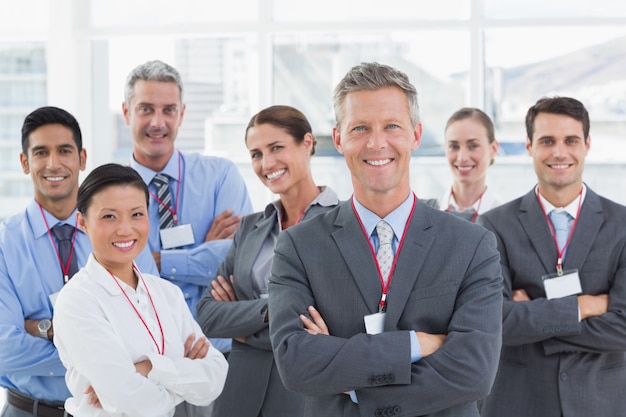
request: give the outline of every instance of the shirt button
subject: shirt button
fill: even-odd
[[[176,268],[171,268],[171,273],[174,274],[176,273]]]
[[[567,374],[564,372],[563,371],[560,375],[560,379],[563,381],[567,380]]]

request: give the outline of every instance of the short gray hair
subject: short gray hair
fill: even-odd
[[[410,82],[408,77],[405,73],[390,66],[374,62],[366,63],[368,62],[352,67],[335,88],[333,94],[333,106],[336,124],[338,128],[343,117],[345,99],[347,95],[352,92],[366,90],[376,90],[388,87],[399,87],[405,94],[407,98],[412,124],[416,124],[420,121],[419,108],[416,88]]]
[[[130,102],[134,95],[134,87],[137,81],[146,81],[169,82],[175,83],[179,88],[181,104],[183,100],[183,87],[181,77],[178,71],[173,67],[159,60],[152,60],[138,66],[131,71],[127,77],[126,81],[124,94],[126,105],[130,108]]]

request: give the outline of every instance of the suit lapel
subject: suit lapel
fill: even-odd
[[[361,294],[368,309],[372,313],[377,312],[382,290],[378,272],[368,237],[366,237],[355,215],[351,205],[351,199],[341,204],[335,223],[338,228],[336,231],[332,232],[332,236]]]
[[[428,215],[423,203],[417,201],[413,215],[405,236],[403,245],[398,256],[397,262],[390,286],[387,299],[387,313],[385,319],[385,331],[395,330],[402,314],[405,309],[405,306],[422,268],[434,239],[435,234],[433,222]]]
[[[576,227],[566,254],[564,262],[564,269],[576,269],[581,270],[584,263],[604,221],[600,200],[597,194],[587,188],[587,192],[576,223]]]
[[[524,196],[520,205],[520,211],[518,219],[527,236],[539,257],[543,266],[547,273],[555,273],[558,254],[556,247],[547,222],[545,214],[539,204],[534,188]]]
[[[242,245],[238,252],[246,255],[239,257],[235,260],[240,263],[238,270],[243,271],[251,271],[265,240],[275,226],[276,222],[274,216],[269,216],[258,221],[243,240]],[[236,280],[237,286],[243,293],[247,299],[254,299],[252,279],[242,279]]]

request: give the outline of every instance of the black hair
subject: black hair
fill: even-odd
[[[83,150],[81,131],[78,122],[75,117],[65,110],[52,106],[45,106],[35,110],[26,116],[21,129],[22,135],[22,152],[27,155],[29,146],[29,137],[32,132],[40,127],[45,125],[58,124],[68,128],[72,133],[74,141],[79,151]]]
[[[149,192],[147,186],[139,174],[131,167],[115,163],[109,163],[100,166],[92,170],[79,187],[77,201],[77,209],[81,214],[85,215],[91,203],[93,196],[105,188],[116,185],[130,185],[144,192],[146,199],[146,204],[149,205]]]

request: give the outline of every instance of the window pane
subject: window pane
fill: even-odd
[[[526,138],[523,122],[527,109],[541,97],[558,95],[575,97],[584,103],[590,113],[592,136],[596,139],[590,157],[614,159],[617,153],[601,151],[621,139],[626,132],[626,59],[626,30],[622,28],[579,27],[575,28],[554,27],[550,28],[506,29],[494,29],[486,31],[485,50],[488,76],[495,87],[492,96],[486,99],[493,103],[502,141],[517,143],[518,149]]]
[[[274,38],[274,103],[288,104],[300,109],[308,117],[319,140],[319,154],[336,154],[330,138],[334,121],[332,106],[332,91],[337,83],[351,67],[365,61],[375,61],[393,66],[405,72],[417,89],[424,132],[421,146],[417,151],[417,155],[438,154],[442,152],[440,144],[444,124],[451,113],[466,104],[467,76],[469,68],[469,37],[466,32],[411,31],[401,32],[312,35],[282,35]]]
[[[486,17],[491,18],[516,19],[525,18],[568,18],[579,17],[583,18],[588,17],[626,17],[626,3],[613,0],[553,0],[549,1],[541,0],[484,0]]]
[[[17,34],[24,34],[31,37],[36,36],[46,35],[49,27],[49,5],[50,1],[34,0],[20,0],[18,1],[4,2],[2,6],[2,23],[0,26],[0,35],[5,34],[11,36]]]
[[[174,2],[166,0],[109,0],[105,1],[97,0],[90,0],[91,14],[90,19],[92,27],[101,27],[123,25],[164,25],[187,24],[222,21],[248,21],[258,18],[258,0],[205,1],[187,0],[178,0]],[[181,26],[181,31],[185,30]]]
[[[275,21],[353,21],[393,19],[391,20],[437,19],[456,20],[469,18],[471,1],[467,0],[450,0],[442,1],[420,0],[388,0],[382,3],[378,0],[319,0],[312,2],[305,2],[289,0],[275,0],[273,11]]]

